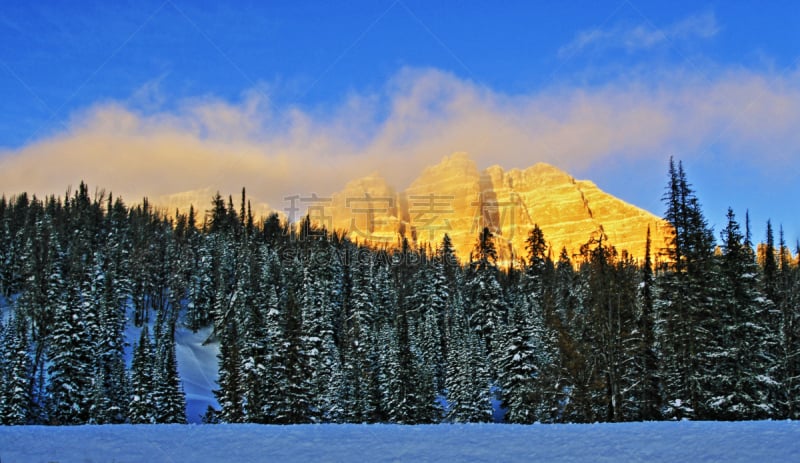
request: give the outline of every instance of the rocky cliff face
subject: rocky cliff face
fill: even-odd
[[[396,192],[378,174],[348,183],[342,191],[333,195],[330,201],[309,206],[309,213],[315,221],[340,230],[347,230],[351,238],[377,245],[395,245],[402,235],[419,244],[429,242],[434,247],[441,241],[445,233],[449,234],[462,261],[468,260],[479,232],[485,225],[494,233],[501,260],[507,262],[512,258],[525,256],[525,240],[535,223],[543,230],[555,259],[564,246],[570,255],[578,254],[581,245],[603,233],[619,251],[625,250],[635,258],[644,258],[646,231],[650,225],[654,248],[660,247],[668,227],[660,218],[603,192],[590,181],[576,180],[564,172],[550,165],[539,163],[523,170],[517,169],[505,171],[500,166],[493,166],[481,171],[465,153],[457,153],[443,159],[439,164],[428,168],[404,191]]]

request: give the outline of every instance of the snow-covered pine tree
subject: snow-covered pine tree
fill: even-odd
[[[10,335],[7,331],[7,329],[3,322],[3,317],[0,317],[0,400],[1,400],[5,390],[5,384],[8,366],[9,350],[7,341]],[[0,413],[2,412],[3,402],[0,401]]]
[[[800,240],[796,246],[796,254],[797,260],[787,271],[786,277],[787,281],[787,292],[788,296],[782,318],[780,338],[781,342],[781,354],[778,358],[781,372],[781,417],[795,420],[800,419],[800,310],[796,309],[800,306]]]
[[[12,253],[10,248],[12,243],[11,237],[10,222],[8,215],[10,215],[8,204],[5,193],[0,196],[0,297],[5,298],[9,297],[11,293],[11,267],[10,265]]]
[[[445,366],[444,351],[446,344],[442,331],[445,325],[445,319],[448,309],[448,287],[445,274],[440,259],[433,259],[422,266],[415,275],[415,286],[416,302],[413,311],[420,315],[416,319],[416,326],[413,331],[412,342],[419,350],[423,364],[432,376],[437,394],[444,390]]]
[[[499,270],[496,265],[497,256],[493,236],[488,228],[484,228],[475,246],[470,264],[470,273],[467,281],[469,300],[469,317],[470,325],[483,341],[488,356],[490,360],[490,370],[492,378],[496,377],[497,363],[497,350],[502,348],[502,334],[508,309],[503,290],[498,279]]]
[[[124,293],[120,294],[116,289],[115,270],[104,253],[95,251],[92,303],[94,311],[98,313],[98,322],[95,336],[95,357],[92,407],[90,421],[97,424],[110,423],[122,423],[125,419],[125,410],[129,395],[126,378],[124,354],[124,338],[125,318]]]
[[[20,284],[20,292],[15,302],[16,307],[15,314],[16,318],[26,321],[29,327],[28,333],[30,346],[32,352],[31,405],[36,411],[31,411],[31,422],[41,422],[42,409],[45,393],[44,386],[46,382],[45,371],[47,345],[53,325],[53,312],[48,299],[48,286],[53,260],[61,258],[50,217],[42,212],[34,212],[41,208],[41,204],[35,201],[31,211],[35,218],[29,219],[36,221],[29,227],[30,231],[26,235],[24,272],[26,276]]]
[[[539,384],[540,367],[541,361],[539,357],[541,353],[536,345],[530,324],[533,315],[529,305],[537,304],[532,296],[518,296],[509,313],[509,322],[506,329],[504,350],[499,354],[499,381],[503,407],[506,411],[505,420],[512,423],[531,424],[539,419],[540,395],[543,385]]]
[[[205,234],[199,235],[191,239],[190,244],[196,250],[192,253],[195,259],[188,289],[188,300],[185,318],[189,328],[196,331],[212,322],[212,314],[215,301],[215,278],[214,255],[212,251],[213,240],[211,236]]]
[[[700,204],[687,180],[681,162],[677,164],[670,158],[668,186],[664,198],[667,207],[665,218],[672,227],[666,250],[667,259],[657,281],[658,285],[657,303],[659,343],[662,348],[662,383],[666,400],[665,417],[675,419],[701,419],[707,416],[705,406],[708,402],[708,391],[703,390],[703,381],[714,379],[702,377],[709,363],[713,363],[713,359],[708,356],[709,338],[720,326],[713,326],[716,320],[714,316],[719,289],[710,283],[720,280],[715,273],[713,255],[714,239],[701,210]]]
[[[48,356],[51,363],[48,369],[49,380],[48,387],[47,406],[49,421],[54,424],[82,424],[87,422],[89,418],[94,359],[92,348],[92,331],[89,327],[82,312],[78,292],[73,284],[66,284],[63,280],[60,271],[56,270],[51,276],[48,295],[54,311],[54,325],[48,345],[50,351]]]
[[[655,313],[654,288],[655,284],[652,259],[650,226],[647,228],[645,257],[639,271],[641,282],[639,286],[638,301],[638,349],[633,366],[633,374],[636,379],[632,393],[633,397],[637,401],[638,419],[648,421],[660,419],[661,415],[661,400],[659,370],[659,361],[656,343],[655,330]]]
[[[411,424],[430,423],[438,420],[438,413],[435,403],[436,396],[432,370],[429,365],[425,365],[417,350],[412,344],[409,325],[409,318],[405,309],[399,307],[394,327],[384,327],[388,330],[390,339],[385,341],[390,346],[383,367],[388,376],[387,409],[389,421],[404,424]]]
[[[587,286],[586,296],[582,304],[586,310],[585,327],[579,338],[580,350],[587,353],[586,364],[589,369],[583,380],[576,385],[576,391],[587,402],[583,404],[584,418],[590,421],[622,421],[624,417],[623,409],[624,375],[623,366],[632,360],[626,357],[625,343],[631,329],[633,301],[623,300],[626,296],[630,297],[630,292],[618,284],[615,266],[617,257],[616,250],[603,244],[606,239],[601,229],[599,237],[591,240],[581,248],[584,259],[580,271],[580,276]]]
[[[729,207],[726,227],[721,233],[722,254],[720,262],[723,289],[717,315],[719,329],[713,333],[709,348],[712,361],[707,374],[711,379],[703,384],[709,393],[707,407],[709,419],[724,420],[762,419],[774,415],[772,400],[776,395],[776,381],[770,377],[770,369],[775,362],[772,356],[776,342],[770,334],[766,325],[768,307],[762,303],[766,300],[758,279],[758,269],[751,251],[746,245],[733,211]]]
[[[1,377],[0,382],[0,424],[9,425],[21,425],[28,424],[32,417],[32,364],[29,352],[29,340],[28,331],[25,320],[20,318],[14,318],[9,324],[6,335],[2,338],[3,342],[0,351],[3,355],[4,359],[0,373]]]
[[[139,341],[134,347],[134,351],[131,370],[131,398],[127,410],[128,421],[134,424],[144,424],[155,423],[156,407],[154,393],[155,386],[154,369],[154,358],[147,325],[144,325],[141,331]]]
[[[264,423],[268,421],[265,411],[266,403],[265,388],[268,371],[268,349],[269,335],[267,325],[267,314],[269,310],[269,298],[264,290],[260,288],[259,280],[262,270],[262,254],[256,251],[249,254],[247,286],[244,290],[246,303],[237,310],[238,325],[241,329],[240,371],[244,419],[248,422]]]
[[[770,377],[779,381],[776,397],[770,403],[776,404],[775,417],[793,419],[800,417],[800,352],[800,287],[800,243],[798,241],[796,261],[791,263],[791,254],[785,242],[783,231],[781,226],[779,242],[777,275],[773,284],[775,292],[775,305],[770,307],[769,303],[765,304],[770,310],[768,332],[776,341],[773,351],[775,363],[770,370]]]
[[[370,349],[372,334],[372,319],[376,312],[372,296],[373,260],[364,262],[360,258],[351,263],[349,270],[351,286],[345,306],[345,317],[344,336],[342,352],[345,375],[346,402],[344,406],[346,415],[345,420],[351,422],[365,422],[372,419],[375,411],[371,408],[370,393],[370,386],[377,382],[374,377],[377,372],[373,369]]]
[[[156,407],[155,414],[156,423],[175,424],[186,424],[186,404],[185,395],[178,371],[174,333],[174,325],[172,325],[156,344],[156,352],[155,363],[156,367],[154,376],[155,384],[153,395]]]
[[[342,414],[339,404],[334,375],[340,369],[339,354],[334,340],[333,321],[335,306],[339,294],[337,288],[335,270],[331,266],[335,263],[325,241],[313,248],[309,264],[304,267],[301,298],[300,302],[304,324],[303,349],[307,354],[311,392],[310,417],[314,422],[335,420]]]
[[[453,308],[453,315],[447,363],[446,389],[447,408],[445,417],[447,421],[456,423],[477,422],[488,422],[492,420],[492,406],[489,387],[490,381],[488,363],[483,340],[471,329],[461,303],[456,299]]]
[[[502,407],[506,409],[505,421],[517,423],[531,423],[535,421],[550,421],[557,407],[556,374],[556,335],[546,327],[543,307],[546,273],[549,266],[546,254],[547,245],[541,230],[536,224],[527,238],[528,260],[517,284],[513,289],[514,298],[509,315],[509,322],[506,329],[504,350],[500,362],[500,384],[503,401]]]
[[[555,415],[555,420],[565,422],[586,422],[592,415],[590,396],[586,392],[593,379],[593,366],[589,359],[592,351],[586,351],[584,342],[589,325],[587,310],[584,305],[588,289],[585,278],[578,275],[565,248],[562,248],[555,270],[554,282],[555,288],[554,292],[553,315],[549,320],[558,336],[558,351],[559,367],[557,389],[561,395],[558,400],[559,408]]]
[[[290,424],[312,422],[311,403],[311,382],[308,353],[303,342],[304,324],[302,310],[296,294],[294,288],[288,287],[285,301],[285,307],[284,358],[285,377],[286,381],[284,390],[277,408],[276,418],[279,423]],[[293,266],[298,269],[298,264],[295,260]]]
[[[218,417],[220,421],[228,423],[239,423],[244,422],[245,418],[243,405],[242,360],[239,343],[239,334],[238,325],[235,320],[231,320],[223,329],[219,329],[217,337],[220,343],[219,362],[219,374],[217,382],[220,388],[212,391],[221,407]]]
[[[266,337],[264,341],[265,369],[260,380],[262,391],[257,400],[262,403],[259,415],[265,423],[276,423],[283,409],[283,394],[287,387],[285,352],[285,305],[281,303],[280,293],[283,286],[280,262],[275,250],[262,245],[260,250],[261,270],[259,277],[259,289],[256,296],[259,305],[263,307]]]

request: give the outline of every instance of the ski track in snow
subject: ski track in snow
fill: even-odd
[[[0,427],[0,459],[1,463],[182,462],[198,463],[231,461],[244,462],[404,462],[464,461],[477,462],[533,461],[602,462],[754,462],[787,462],[800,460],[800,422],[778,421],[729,423],[709,422],[662,422],[577,425],[532,425],[528,426],[480,424],[404,426],[400,425],[312,425],[270,426],[249,424],[233,425],[125,425],[58,427],[31,426],[21,427]]]

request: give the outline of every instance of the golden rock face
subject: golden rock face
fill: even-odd
[[[313,221],[338,230],[346,230],[352,239],[378,246],[394,246],[404,236],[420,245],[430,243],[433,248],[440,243],[445,233],[449,234],[460,259],[467,261],[481,229],[486,226],[494,233],[500,261],[508,264],[513,258],[526,256],[525,241],[535,223],[542,229],[555,259],[564,246],[570,255],[576,255],[583,244],[604,232],[611,245],[639,259],[644,258],[647,226],[651,228],[654,255],[663,244],[669,226],[659,217],[605,193],[590,181],[577,181],[566,173],[550,165],[539,163],[523,170],[513,169],[506,172],[500,166],[493,166],[481,171],[465,153],[455,153],[434,166],[428,168],[402,192],[394,191],[380,175],[373,175],[348,183],[342,191],[333,195],[327,202],[310,206],[308,212]]]

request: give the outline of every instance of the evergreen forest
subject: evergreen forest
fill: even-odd
[[[432,423],[445,422],[570,423],[669,420],[800,419],[800,248],[793,253],[769,221],[753,238],[749,220],[729,210],[723,230],[711,230],[680,162],[670,160],[664,197],[664,219],[672,226],[669,242],[649,242],[647,254],[636,259],[609,245],[601,229],[574,255],[551,247],[541,229],[534,227],[513,266],[498,265],[495,238],[487,227],[478,234],[472,254],[458,259],[448,236],[438,243],[399,242],[396,247],[374,248],[352,241],[339,232],[315,227],[308,218],[292,225],[277,216],[253,218],[244,190],[240,198],[214,196],[208,211],[167,214],[146,202],[131,207],[104,191],[91,193],[85,183],[62,197],[39,198],[25,194],[0,199],[0,424],[186,423],[186,398],[178,372],[175,331],[209,329],[208,344],[219,343],[217,409],[210,408],[202,419],[209,423]],[[125,339],[131,327],[138,327],[136,339]]]

